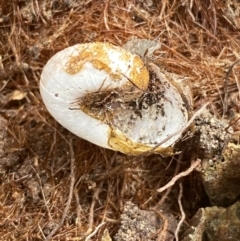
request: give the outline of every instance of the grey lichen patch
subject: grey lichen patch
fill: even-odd
[[[240,182],[240,146],[230,143],[223,149],[222,155],[224,159],[220,160],[212,160],[210,164],[204,166],[202,175],[203,183],[209,198],[212,204],[217,205],[227,205],[231,204],[239,198],[240,194],[239,184]]]
[[[226,130],[228,123],[218,119],[213,115],[206,110],[203,113],[195,118],[195,135],[194,144],[198,145],[197,149],[198,149],[196,153],[200,154],[199,158],[209,161],[210,159],[221,160],[221,154],[224,147],[227,144],[230,137]]]
[[[240,240],[240,202],[237,202],[231,206],[227,208],[217,207],[213,207],[201,208],[193,218],[190,222],[191,227],[187,230],[185,232],[182,236],[181,240],[186,241],[211,241]]]
[[[177,222],[171,214],[164,214],[162,213],[160,218],[154,211],[144,210],[139,209],[136,205],[129,201],[125,204],[123,213],[121,216],[121,224],[120,228],[114,238],[114,240],[119,241],[134,241],[143,240],[154,241],[158,240],[158,234],[159,234],[158,230],[162,230],[161,234],[162,240],[166,240],[170,241],[174,240],[174,232],[176,228]]]
[[[240,193],[239,185],[240,179],[240,155],[239,146],[229,143],[231,136],[226,130],[229,124],[221,120],[219,120],[208,112],[206,110],[204,113],[195,119],[195,140],[194,145],[197,146],[195,152],[198,153],[198,157],[202,159],[202,181],[211,204],[223,206],[229,205],[236,201]]]

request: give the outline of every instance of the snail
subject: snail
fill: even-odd
[[[159,69],[154,63],[144,63],[140,57],[120,47],[107,43],[94,42],[94,43],[78,44],[67,48],[55,54],[47,63],[44,67],[41,75],[40,84],[40,91],[43,101],[51,115],[64,127],[76,135],[99,146],[118,151],[130,155],[138,155],[147,151],[153,150],[154,153],[159,153],[163,155],[172,155],[172,146],[180,137],[189,118],[188,108],[181,92]]]

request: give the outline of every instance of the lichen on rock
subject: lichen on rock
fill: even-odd
[[[181,240],[186,241],[217,241],[236,240],[240,240],[240,202],[236,202],[235,204],[227,208],[218,207],[214,206],[214,207],[201,208],[193,218],[190,222],[191,227],[183,234]]]

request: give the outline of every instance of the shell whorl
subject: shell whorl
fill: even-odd
[[[146,66],[139,56],[133,54],[121,48],[105,43],[91,43],[87,44],[79,44],[65,49],[59,52],[50,59],[44,68],[41,76],[40,85],[40,91],[44,102],[47,108],[54,118],[66,128],[78,136],[100,146],[132,155],[136,155],[152,149],[171,134],[183,128],[188,120],[188,112],[184,105],[183,99],[175,86],[171,84],[159,70],[157,66],[153,64]],[[168,148],[180,137],[181,133],[174,136],[155,149],[154,152],[165,154],[169,152]]]

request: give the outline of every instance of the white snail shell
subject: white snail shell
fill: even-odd
[[[47,108],[54,118],[63,126],[78,136],[95,144],[106,148],[116,150],[131,155],[136,155],[152,149],[170,135],[184,128],[188,120],[188,111],[180,93],[176,87],[169,82],[154,64],[150,64],[147,68],[139,56],[130,53],[122,48],[105,43],[96,43],[80,44],[67,48],[59,52],[51,58],[45,66],[42,73],[40,83],[40,93]],[[173,136],[153,150],[156,153],[169,154],[171,147],[181,135],[181,132]]]

